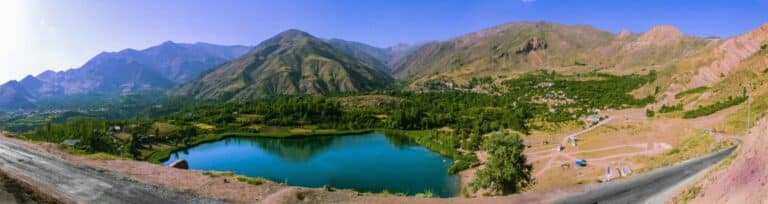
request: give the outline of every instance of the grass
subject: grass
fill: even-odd
[[[92,160],[120,160],[129,159],[127,158],[115,155],[104,153],[95,153],[93,154],[85,154],[84,157],[85,157]]]
[[[748,106],[740,106],[738,110],[733,114],[729,115],[725,120],[725,124],[717,129],[726,133],[731,134],[743,134],[745,130],[747,111]],[[750,109],[750,124],[753,125],[764,113],[768,112],[768,92],[758,95],[754,96],[751,100]]]
[[[415,197],[426,198],[433,198],[437,196],[430,190],[429,190],[423,193],[418,193],[414,195]]]
[[[261,178],[252,177],[242,176],[238,176],[235,178],[239,181],[247,183],[253,185],[260,185],[265,183],[266,181],[265,179]]]
[[[208,124],[202,123],[194,123],[193,125],[201,129],[207,130],[211,130],[216,128],[217,127]]]
[[[229,171],[205,171],[207,172],[203,172],[203,174],[212,178],[225,177],[235,177],[238,181],[253,185],[260,185],[266,183],[266,180],[262,178],[258,177],[251,177],[239,175],[237,175],[233,172]]]
[[[207,171],[202,173],[205,175],[213,178],[222,177],[228,177],[235,176],[235,173],[230,171]]]
[[[407,196],[403,193],[394,193],[390,192],[386,189],[381,192],[376,193],[370,192],[366,192],[362,193],[363,195],[368,196],[379,196],[383,197],[394,196]]]
[[[152,130],[158,129],[160,134],[164,135],[167,134],[178,131],[179,128],[176,126],[172,124],[163,122],[157,122],[153,124]]]
[[[690,188],[681,193],[681,194],[674,200],[679,201],[675,203],[683,202],[681,203],[686,203],[696,198],[701,192],[702,188],[699,186],[694,186]]]

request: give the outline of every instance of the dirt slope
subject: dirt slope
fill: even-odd
[[[738,156],[732,163],[721,171],[716,173],[705,181],[701,192],[697,198],[691,203],[739,203],[746,204],[753,203],[757,204],[762,203],[768,203],[768,118],[762,118],[750,132],[750,133],[742,138],[743,143]]]

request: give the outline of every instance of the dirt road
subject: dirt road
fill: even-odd
[[[585,129],[578,132],[567,135],[564,136],[561,140],[561,141],[560,145],[567,146],[569,138],[574,137],[574,138],[579,135],[588,132],[609,122],[613,120],[613,118],[612,117],[602,121],[597,124]],[[553,167],[552,166],[554,162],[559,156],[564,155],[564,153],[559,151],[553,153],[550,158],[545,165],[534,173],[534,177],[538,177],[540,176],[549,169]]]
[[[222,201],[202,198],[188,194],[170,191],[134,180],[129,177],[117,175],[106,171],[84,166],[75,165],[59,159],[54,158],[47,154],[25,148],[9,141],[4,137],[0,137],[0,170],[14,178],[38,187],[40,191],[49,193],[57,199],[65,202],[84,203],[222,203]]]

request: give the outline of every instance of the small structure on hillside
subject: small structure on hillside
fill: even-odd
[[[606,119],[606,117],[605,116],[597,115],[591,115],[586,118],[585,121],[589,126],[592,126],[597,124],[602,121]]]
[[[577,140],[575,136],[570,136],[568,139],[570,143],[571,143],[573,147],[576,147],[577,146],[576,142]]]
[[[609,165],[606,169],[606,172],[605,177],[603,181],[604,182],[610,181],[613,177],[612,173],[611,169],[612,170],[610,166]]]
[[[564,146],[562,145],[558,145],[558,147],[556,147],[556,151],[559,152],[563,151],[564,150]]]
[[[624,168],[616,168],[616,170],[620,173],[618,174],[622,177],[628,176],[632,173],[631,169],[627,166],[622,167]]]

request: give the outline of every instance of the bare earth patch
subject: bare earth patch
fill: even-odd
[[[768,203],[768,119],[763,118],[751,129],[749,134],[742,138],[742,143],[740,151],[736,159],[728,166],[703,181],[703,187],[691,202],[694,203],[736,203],[753,204]]]

